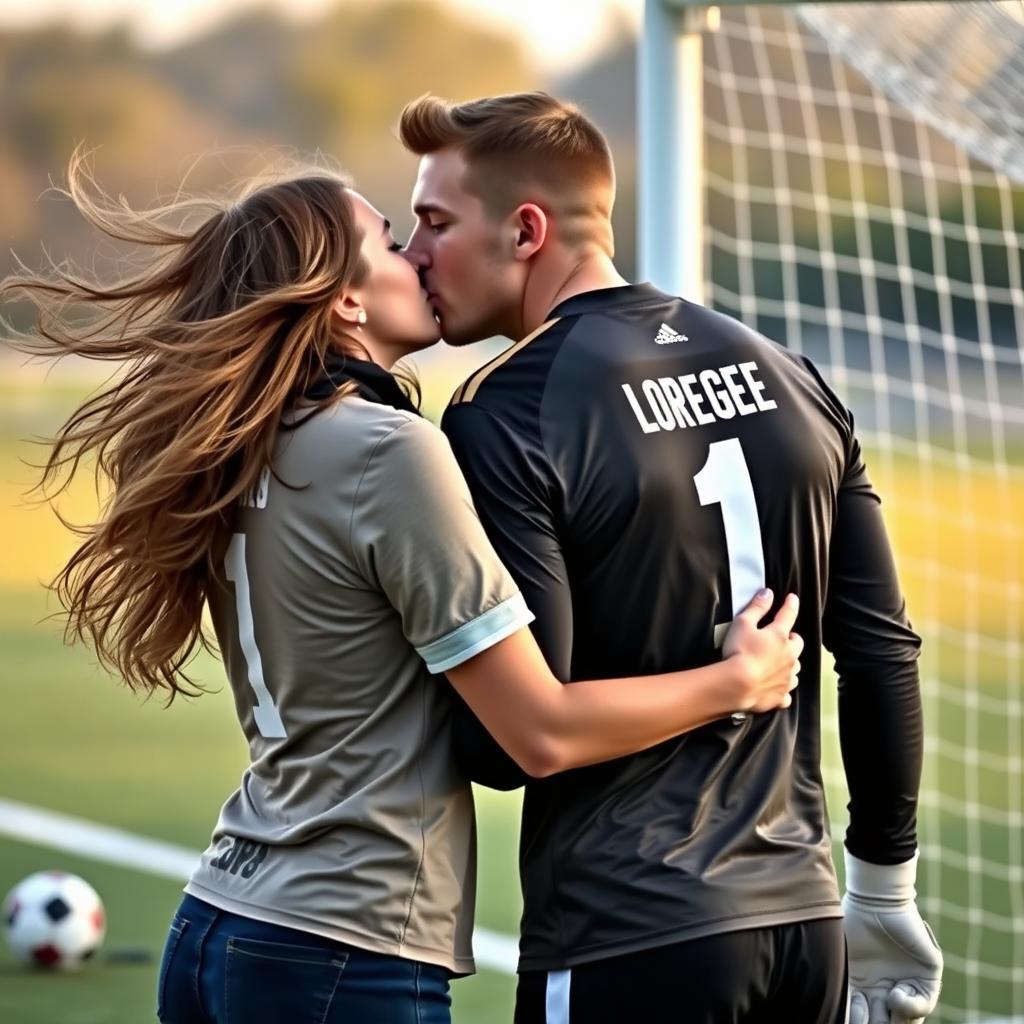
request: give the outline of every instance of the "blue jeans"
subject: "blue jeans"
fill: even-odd
[[[159,973],[157,1017],[164,1024],[450,1024],[449,974],[444,968],[371,952],[309,933],[225,912],[186,894],[173,920]]]

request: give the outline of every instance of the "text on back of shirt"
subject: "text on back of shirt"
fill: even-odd
[[[626,398],[645,434],[699,426],[776,409],[778,404],[766,395],[765,383],[758,378],[759,368],[754,360],[704,370],[696,373],[645,379],[639,386],[639,395],[628,382],[621,385]]]

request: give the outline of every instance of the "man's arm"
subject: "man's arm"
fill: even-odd
[[[477,406],[457,403],[447,410],[441,423],[467,481],[477,511],[496,552],[517,583],[535,619],[530,628],[555,677],[566,682],[570,674],[573,630],[571,597],[563,555],[556,532],[553,512],[554,486],[546,459],[499,419]],[[494,740],[464,702],[455,693],[454,730],[455,754],[461,768],[472,780],[496,789],[511,789],[524,784],[529,778]]]
[[[857,441],[853,438],[847,471],[839,491],[837,513],[830,549],[828,592],[823,620],[823,643],[834,654],[839,682],[840,739],[850,796],[850,824],[845,845],[858,857],[876,864],[894,864],[911,860],[917,849],[916,812],[922,765],[923,730],[918,665],[921,640],[910,627],[878,496],[870,484]]]
[[[840,740],[850,796],[850,822],[846,842],[846,892],[843,902],[851,977],[851,1024],[887,1024],[922,1020],[935,1009],[941,985],[943,955],[917,908],[915,887],[917,852],[916,815],[922,763],[923,728],[918,666],[920,640],[910,627],[878,498],[869,482],[850,416],[850,437],[846,473],[839,492],[836,522],[831,543],[828,592],[822,628],[825,646],[834,653],[839,681]]]

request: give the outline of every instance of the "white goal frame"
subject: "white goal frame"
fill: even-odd
[[[705,299],[703,181],[703,30],[716,24],[718,6],[741,6],[753,3],[794,6],[793,0],[720,0],[714,7],[695,0],[646,0],[637,64],[638,108],[638,193],[637,244],[639,279],[650,281],[668,292],[702,304]],[[816,0],[833,4],[844,0]],[[884,0],[858,0],[867,4]]]

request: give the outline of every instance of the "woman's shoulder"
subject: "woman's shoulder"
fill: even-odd
[[[390,405],[369,401],[357,395],[349,395],[303,421],[301,411],[297,417],[298,425],[282,431],[282,450],[297,448],[316,451],[321,459],[333,461],[332,456],[347,463],[358,462],[364,464],[371,460],[378,462],[385,456],[415,458],[429,452],[450,452],[447,441],[442,432],[426,418]]]
[[[406,516],[426,514],[428,509],[468,499],[465,482],[447,438],[440,429],[423,416],[354,399],[347,409],[333,409],[324,429],[329,432],[315,446],[317,450],[345,448],[345,465],[335,462],[330,468],[331,475],[354,477],[358,481],[354,498],[362,514],[369,514],[385,522],[402,522]],[[338,406],[351,402],[345,398]]]
[[[358,395],[349,395],[315,413],[310,409],[298,408],[291,412],[285,422],[284,434],[292,433],[313,441],[331,440],[337,442],[344,442],[353,449],[374,444],[382,437],[395,430],[410,426],[414,431],[421,426],[432,427],[418,415],[382,403],[369,401]]]

